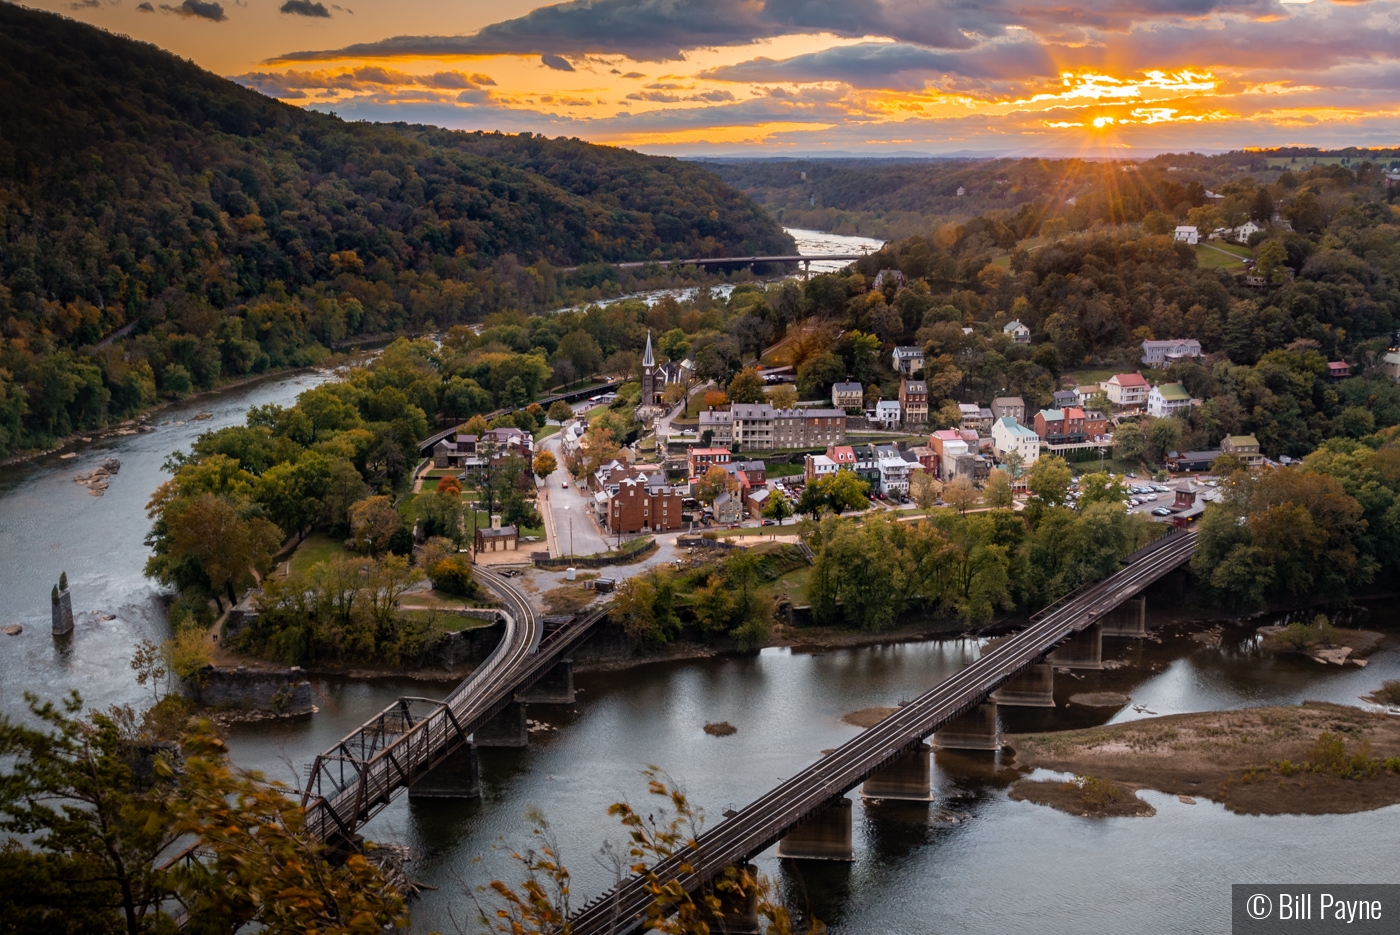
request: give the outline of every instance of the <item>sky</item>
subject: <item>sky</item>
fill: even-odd
[[[292,104],[360,119],[567,136],[665,154],[970,153],[1123,155],[1283,146],[1395,146],[1400,143],[1400,0],[697,0],[587,0],[535,5],[527,0],[179,0],[28,0],[37,5],[155,44],[252,88]]]

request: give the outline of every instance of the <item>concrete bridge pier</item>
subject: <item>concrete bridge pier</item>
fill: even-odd
[[[1103,666],[1102,661],[1102,627],[1096,623],[1077,633],[1073,633],[1057,646],[1046,658],[1053,666],[1077,669],[1101,670]]]
[[[934,735],[933,744],[942,749],[984,751],[998,751],[1000,747],[996,701],[988,701],[980,704],[968,712],[955,719]]]
[[[706,893],[720,900],[718,911],[705,911],[712,932],[728,935],[761,935],[762,931],[758,910],[758,892],[756,886],[750,886],[740,892],[737,885],[746,873],[752,881],[757,875],[747,863],[735,867],[730,886],[720,887],[713,884]],[[730,879],[727,875],[721,877],[716,883]]]
[[[932,801],[930,753],[932,748],[926,743],[921,743],[917,748],[896,758],[884,768],[873,774],[862,784],[861,793],[862,798],[909,801]]]
[[[826,860],[849,862],[854,861],[852,830],[852,802],[842,795],[793,828],[778,844],[777,855],[781,858]]]
[[[526,721],[526,705],[516,700],[507,704],[502,711],[479,728],[475,733],[473,739],[477,747],[488,748],[523,748],[528,746],[528,731]]]
[[[541,679],[517,696],[521,703],[538,704],[573,704],[575,700],[572,659],[564,659],[551,668]]]
[[[989,697],[999,705],[1029,707],[1055,707],[1053,687],[1053,666],[1047,662],[1034,664],[1011,679]]]
[[[451,753],[408,788],[409,800],[424,799],[472,799],[481,797],[480,768],[476,744],[468,741]]]
[[[1126,600],[1118,607],[1104,615],[1101,625],[1103,636],[1138,638],[1147,636],[1146,623],[1147,597],[1143,596]]]

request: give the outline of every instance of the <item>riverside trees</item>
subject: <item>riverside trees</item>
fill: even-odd
[[[192,721],[169,733],[152,731],[161,722],[124,707],[82,714],[82,698],[75,692],[56,704],[27,695],[32,720],[22,725],[0,716],[0,836],[0,916],[7,931],[141,935],[174,932],[180,924],[175,915],[183,907],[188,931],[236,931],[248,926],[274,933],[317,932],[339,935],[401,926],[407,921],[402,897],[362,854],[334,864],[323,846],[304,834],[301,809],[281,785],[230,767],[225,746],[205,721]],[[165,865],[171,850],[188,844],[197,849],[198,860]]]
[[[1400,438],[1392,427],[1364,441],[1333,438],[1306,459],[1301,469],[1267,470],[1255,476],[1240,470],[1226,479],[1224,500],[1208,507],[1200,522],[1200,541],[1191,567],[1220,600],[1241,608],[1257,608],[1271,598],[1340,597],[1383,576],[1400,574]]]

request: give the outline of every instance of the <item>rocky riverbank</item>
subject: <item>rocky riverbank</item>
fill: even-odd
[[[1400,803],[1400,720],[1388,714],[1322,702],[1306,702],[1298,706],[1257,708],[1167,716],[1083,730],[1009,736],[1006,740],[1015,752],[1015,765],[1022,770],[1041,768],[1082,777],[1073,790],[1060,781],[1021,779],[1012,786],[1012,796],[1049,805],[1079,815],[1150,814],[1129,802],[1138,789],[1152,789],[1189,798],[1204,797],[1240,814],[1334,814],[1364,811]]]

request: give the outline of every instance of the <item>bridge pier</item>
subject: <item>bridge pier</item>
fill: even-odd
[[[477,747],[488,748],[523,748],[528,746],[528,731],[526,721],[526,706],[517,700],[509,702],[503,710],[480,727],[475,733],[473,739]]]
[[[781,858],[826,860],[851,862],[855,859],[852,835],[852,802],[842,795],[793,828],[778,844],[777,856]]]
[[[449,754],[428,772],[408,788],[409,800],[424,799],[472,799],[481,797],[480,770],[476,744],[468,741]]]
[[[1053,687],[1053,666],[1047,662],[1034,664],[1015,676],[989,697],[999,705],[1029,707],[1055,707]]]
[[[896,758],[889,765],[873,774],[863,783],[860,794],[863,798],[908,801],[932,801],[931,776],[931,747],[926,743],[921,743],[917,748]]]
[[[573,704],[575,700],[572,659],[564,659],[559,662],[533,685],[517,696],[521,703],[538,704]]]
[[[1102,669],[1102,627],[1096,623],[1077,633],[1073,633],[1058,645],[1047,657],[1047,661],[1058,667],[1098,670]]]
[[[1138,638],[1146,637],[1146,615],[1147,597],[1143,595],[1136,598],[1130,598],[1116,608],[1104,615],[1101,626],[1103,636]]]
[[[996,701],[988,701],[980,704],[968,712],[951,721],[941,730],[935,733],[933,741],[936,746],[943,749],[985,751],[996,751],[1000,749]]]

